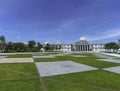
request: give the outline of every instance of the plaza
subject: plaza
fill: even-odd
[[[55,53],[50,52],[48,53],[15,53],[11,55],[11,54],[7,53],[4,57],[1,52],[0,67],[0,85],[4,85],[4,86],[0,88],[5,90],[2,91],[7,91],[8,89],[11,91],[14,89],[20,89],[24,88],[24,90],[23,91],[29,90],[30,91],[43,91],[42,86],[42,84],[44,84],[48,91],[57,91],[55,90],[62,91],[62,90],[69,91],[73,91],[73,89],[78,89],[77,91],[81,90],[83,88],[87,91],[91,90],[94,91],[99,91],[97,90],[103,91],[107,91],[111,89],[117,90],[119,91],[120,89],[119,81],[120,77],[120,73],[119,69],[120,67],[120,63],[115,61],[116,60],[120,61],[119,58],[115,57],[111,57],[111,56],[99,53],[77,52],[66,52],[68,53],[63,52]],[[41,83],[41,79],[38,79],[41,77],[44,83]],[[60,84],[64,84],[64,86],[62,85]],[[104,86],[100,85],[104,84]],[[59,86],[59,90],[57,89]],[[109,61],[107,61],[105,60],[109,60]],[[110,60],[114,60],[112,61],[110,61]],[[69,87],[73,86],[72,87],[72,88]],[[110,84],[112,85],[107,85]],[[35,90],[32,89],[34,88]]]
[[[73,73],[78,72],[82,72],[86,71],[97,70],[97,68],[92,67],[78,63],[77,63],[70,61],[60,61],[56,62],[37,62],[36,64],[40,74],[42,75],[40,76],[51,76],[65,74]]]

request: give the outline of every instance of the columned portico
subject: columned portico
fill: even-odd
[[[90,50],[89,46],[88,42],[87,42],[85,37],[81,37],[80,40],[81,41],[76,42],[75,45],[76,49],[75,47],[75,51],[90,51],[89,48]]]

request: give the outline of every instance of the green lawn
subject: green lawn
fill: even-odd
[[[34,63],[22,63],[18,64],[0,64],[0,91],[42,91],[40,82],[39,78],[33,78],[32,79],[33,75],[38,76],[38,74]]]
[[[41,53],[43,52],[40,52],[36,53],[32,53],[33,56],[45,56],[46,54],[46,56],[50,55],[63,54],[62,52],[49,52]]]
[[[115,74],[108,72],[106,72],[101,70],[97,70],[95,71],[84,72],[78,73],[69,74],[65,75],[61,75],[57,76],[49,77],[44,78],[46,86],[49,88],[49,91],[57,91],[55,90],[60,91],[112,91],[112,90],[116,91],[120,91],[120,82],[119,78],[120,80],[120,75]]]
[[[120,66],[120,64],[116,63],[115,63],[100,61],[99,57],[95,56],[94,54],[88,53],[80,54],[82,53],[73,54],[75,55],[84,55],[87,57],[81,57],[75,58],[77,57],[71,57],[70,55],[64,56],[59,56],[55,58],[46,58],[38,59],[40,58],[35,59],[35,61],[40,62],[44,62],[61,61],[70,60],[76,62],[84,64],[98,68],[100,69],[98,70],[85,72],[81,72],[69,74],[54,76],[48,77],[44,77],[45,84],[48,90],[49,91],[120,91],[120,75],[105,71],[101,70],[103,68],[118,66]],[[71,55],[73,55],[72,53]]]
[[[84,64],[98,68],[99,68],[98,70],[83,72],[74,73],[62,75],[53,76],[49,77],[43,77],[47,91],[120,91],[120,75],[102,70],[102,68],[112,67],[116,66],[120,66],[120,64],[119,63],[115,63],[109,62],[100,61],[99,57],[98,57],[91,53],[75,53],[73,54],[72,54],[64,56],[56,56],[56,58],[35,58],[34,60],[37,62],[48,62],[59,61],[63,61],[70,60],[75,62]],[[30,77],[37,76],[38,76],[38,73],[34,63],[21,63],[17,64],[17,63],[15,64],[0,64],[0,91],[43,91],[41,86],[40,79],[38,78],[32,78]],[[14,55],[11,55],[8,57],[13,58],[21,58],[32,57],[32,55],[30,54],[18,54]],[[69,55],[83,55],[87,57],[73,57]],[[39,53],[37,54],[37,53],[34,55],[40,55]],[[46,54],[42,54],[44,55],[48,55],[48,53]],[[14,80],[9,80],[9,79],[13,79]],[[49,55],[51,55],[50,52]],[[54,54],[56,53],[51,53]],[[24,78],[26,79],[23,79]]]
[[[8,58],[31,58],[32,56],[32,54],[16,54],[14,55],[8,55],[7,59]]]
[[[85,55],[87,57],[71,57],[70,55],[64,56],[58,56],[55,58],[35,58],[34,60],[37,62],[45,62],[58,61],[68,61],[66,60],[70,61],[69,60],[76,62],[85,64],[91,66],[99,68],[103,68],[116,66],[120,66],[120,64],[116,63],[107,62],[101,61],[99,60],[101,59],[97,59],[99,58],[94,55],[95,54],[86,53],[81,55]]]

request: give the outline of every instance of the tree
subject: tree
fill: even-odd
[[[44,48],[45,48],[46,52],[47,51],[51,49],[49,43],[47,43]]]
[[[16,42],[18,43],[14,43],[14,51],[17,52],[24,52],[25,50],[25,44],[21,42]]]
[[[37,47],[39,52],[41,48],[43,48],[42,44],[39,42],[37,42]]]
[[[6,45],[6,47],[5,51],[8,52],[13,52],[14,48],[14,43],[10,41],[10,43],[9,41]]]
[[[28,46],[31,52],[32,50],[33,52],[34,45],[35,47],[36,43],[34,40],[30,40],[29,42],[28,40]]]
[[[6,42],[6,40],[4,36],[2,36],[4,35],[0,36],[0,42],[5,44]]]
[[[6,40],[4,36],[2,36],[4,35],[0,36],[0,52],[4,52],[6,47]]]
[[[60,44],[59,46],[59,50],[62,48]]]
[[[108,49],[118,49],[119,47],[119,45],[118,44],[114,42],[110,42],[110,43],[105,44],[105,48]]]

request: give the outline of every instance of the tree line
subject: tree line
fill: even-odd
[[[0,36],[0,52],[38,52],[42,49],[40,48],[44,48],[46,52],[47,51],[53,51],[55,48],[56,50],[61,48],[61,46],[56,46],[58,45],[54,46],[52,44],[52,46],[48,43],[44,45],[39,42],[37,42],[34,40],[29,40],[27,44],[26,44],[22,42],[11,42],[13,41],[6,42],[6,40],[5,36],[1,35],[3,36]]]
[[[6,42],[6,40],[4,36],[0,36],[0,51],[3,52],[36,52],[40,51],[40,49],[44,46],[39,42],[34,41],[36,40],[31,40],[27,42],[29,43],[26,44],[22,42],[15,42],[9,41],[11,42]]]
[[[120,47],[120,45],[118,43],[114,42],[109,42],[111,43],[106,43],[105,45],[105,49],[119,49]]]
[[[29,40],[27,44],[26,44],[22,42],[15,42],[9,41],[11,42],[6,42],[6,38],[2,35],[1,37],[0,35],[0,52],[39,52],[41,48],[43,48],[47,51],[53,51],[54,49],[57,50],[57,49],[60,50],[61,48],[61,46],[59,45],[54,46],[53,44],[53,46],[48,43],[43,46],[40,42],[36,42],[35,40]],[[119,49],[120,47],[120,39],[119,41],[118,39],[119,43],[114,42],[106,43],[105,45],[105,49]]]

